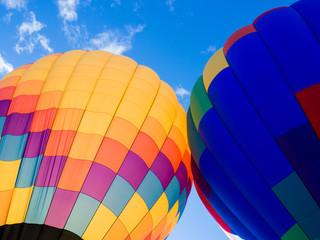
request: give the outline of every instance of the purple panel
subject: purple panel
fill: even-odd
[[[151,170],[159,179],[162,184],[164,191],[172,179],[174,175],[174,170],[171,163],[167,157],[161,152],[160,151],[154,162],[151,168]]]
[[[119,175],[129,182],[136,191],[143,179],[147,173],[149,169],[148,167],[142,159],[136,154],[130,151],[129,151],[118,173],[118,175]]]
[[[81,192],[86,194],[92,197],[101,202],[103,199],[113,180],[116,174],[110,169],[100,164],[94,162],[89,172],[82,189]]]
[[[57,186],[60,176],[66,161],[67,157],[65,156],[44,156],[42,160],[36,181],[35,186],[46,187],[53,187]]]
[[[45,223],[47,225],[62,229],[65,225],[73,207],[78,196],[79,192],[75,192],[67,190],[65,190],[57,188],[55,194],[51,203],[50,207]]]
[[[182,162],[181,162],[177,170],[176,174],[175,174],[177,179],[178,179],[180,186],[180,196],[185,187],[187,182],[187,170],[184,163]]]
[[[47,143],[51,130],[49,129],[46,130],[41,132],[30,132],[28,136],[27,143],[25,148],[24,157],[31,158],[36,157],[44,153]]]
[[[18,113],[13,113],[8,116],[7,116],[5,124],[3,130],[3,135],[7,135],[8,134],[12,135],[17,136],[23,135],[29,132],[30,126],[32,119],[34,112],[26,114]]]
[[[186,187],[187,195],[187,199],[191,191],[192,185],[191,179],[189,177]]]
[[[1,100],[0,103],[0,116],[7,116],[7,114],[11,101],[12,100]]]

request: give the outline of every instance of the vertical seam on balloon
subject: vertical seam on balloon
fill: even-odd
[[[24,145],[24,148],[20,162],[19,167],[19,168],[15,181],[15,185],[13,189],[13,194],[15,189],[16,188],[17,178],[19,174],[22,163],[23,158],[25,151],[25,147],[27,144],[27,137],[26,142]],[[52,68],[52,67],[59,57],[57,57],[54,61],[51,66],[48,70],[47,76],[44,79],[43,84],[41,88],[42,89],[44,85],[44,83],[49,73]],[[8,213],[6,217],[6,221],[5,224],[6,224],[11,207],[12,200],[14,195],[12,194],[9,207],[8,209]],[[21,80],[26,72],[24,72],[24,73],[21,77],[17,86],[15,90],[15,92],[19,85]],[[30,130],[31,123],[28,130],[27,136],[29,136]],[[5,230],[7,225],[5,225],[3,232],[3,234]],[[37,103],[39,99],[39,97],[38,96]],[[24,217],[24,221],[26,216],[26,214]],[[37,64],[35,63],[33,66],[34,66]],[[29,67],[26,71],[30,69]],[[30,198],[31,200],[31,195]],[[28,205],[27,208],[28,210]],[[21,227],[20,225],[19,228]],[[10,104],[11,106],[11,103]],[[36,109],[36,106],[35,107]]]
[[[155,101],[157,98],[161,85],[161,80],[159,80],[158,88],[156,92],[153,100],[148,111],[142,124],[141,125],[139,130],[136,136],[139,134],[140,130],[141,132],[142,127],[144,124],[153,106]],[[125,205],[119,214],[116,219],[105,234],[104,237],[105,237],[112,228],[115,223],[119,217],[130,201],[130,198],[129,200]],[[124,158],[125,159],[130,151],[130,150],[134,143],[136,139],[136,137],[135,138],[130,147],[128,150],[128,152]],[[120,169],[123,164],[124,161],[123,161],[120,166],[117,172],[115,177],[117,176]],[[105,194],[105,196],[106,196],[110,188],[109,186],[109,188]],[[113,183],[115,178],[114,178],[111,184]],[[135,72],[132,77],[133,79]],[[129,89],[129,85],[130,85],[129,83],[128,87]],[[122,101],[120,101],[119,106],[121,102]],[[141,184],[140,182],[139,186]],[[93,215],[92,219],[94,217]],[[124,97],[125,93],[123,96]],[[135,192],[136,194],[136,189]],[[100,205],[102,204],[101,202]]]
[[[261,36],[257,29],[257,33],[259,37],[265,46],[270,55],[274,61],[274,62],[278,68],[283,78],[287,84],[294,97],[299,105],[307,120],[313,130],[313,131],[317,137],[319,142],[320,142],[319,136],[317,134],[310,122],[308,118],[296,96],[294,92],[286,78],[276,60],[273,56],[270,49],[268,47],[266,43]],[[320,205],[319,204],[314,198],[310,191],[301,179],[300,176],[296,170],[297,170],[291,163],[289,160],[288,161],[299,177],[299,178],[305,187],[308,191],[310,195],[319,208],[317,209],[320,209]],[[276,140],[272,134],[271,135],[275,141]],[[280,146],[278,147],[282,150]],[[306,21],[303,19],[302,17],[303,21]],[[315,38],[317,39],[316,36]],[[268,127],[267,129],[269,130]],[[275,142],[278,144],[276,141]],[[285,153],[284,155],[286,156]],[[239,84],[240,86],[240,83]]]
[[[159,155],[160,154],[163,147],[171,131],[173,126],[174,126],[175,120],[177,119],[177,115],[179,110],[179,105],[176,112],[176,115],[173,121],[167,136],[164,140],[163,143],[159,149],[159,151],[156,157],[154,158],[156,159]],[[148,210],[148,212],[142,218],[132,231],[128,233],[127,237],[137,228],[142,221],[147,215],[150,211],[154,205]],[[161,220],[157,226],[160,224],[163,219],[167,216],[171,209],[170,210],[168,206],[168,213]],[[150,167],[147,173],[147,175],[149,171],[150,173],[152,167],[155,162],[156,161],[154,161]],[[168,185],[161,195],[158,198],[154,204],[156,203],[165,191],[169,185],[168,183]],[[179,197],[178,199],[173,206],[174,206],[179,199],[181,195],[183,191],[181,191],[181,194],[179,192]],[[151,233],[154,228],[145,236],[147,236]],[[182,154],[181,161],[182,161],[183,156]],[[138,185],[140,186],[142,182]],[[137,190],[139,188],[138,186]],[[175,173],[174,176],[176,175]]]
[[[64,89],[66,88],[73,73],[77,65],[81,59],[86,53],[84,53],[79,59],[76,63],[71,73],[69,78],[66,81],[66,83]],[[52,126],[48,126],[48,129],[46,130],[50,130],[50,132],[47,141],[48,142],[50,136],[52,132],[52,127],[56,118],[57,114],[57,112],[56,113],[52,122]],[[59,104],[57,108],[57,110],[58,111],[63,95],[63,93],[60,99]],[[34,191],[34,187],[33,189],[30,198],[31,201]],[[39,168],[40,168],[44,155],[45,154],[43,152],[43,156],[40,163]],[[26,213],[26,217],[29,210],[29,204]],[[48,77],[51,70],[52,70],[53,66],[52,66],[49,72],[47,77]],[[43,223],[41,227],[42,230],[45,224]],[[48,211],[50,208],[50,207],[52,199],[51,199],[49,207]],[[46,77],[43,87],[44,86],[47,79]],[[42,92],[42,89],[40,94],[39,95],[39,99]],[[47,146],[47,143],[46,145],[44,151],[45,153],[45,150]],[[56,186],[55,185],[55,189],[54,192],[56,190]],[[36,182],[37,177],[37,175],[35,180]],[[41,231],[40,234],[39,236],[41,236]],[[46,216],[47,216],[48,212],[47,212]],[[59,57],[60,58],[59,56],[57,59],[57,61]],[[44,218],[46,219],[46,217]],[[64,90],[63,91],[64,93]],[[52,174],[52,171],[51,172]]]
[[[66,156],[68,157],[72,148],[75,138],[79,128],[84,115],[87,108],[90,100],[92,96],[94,90],[96,86],[105,67],[113,55],[111,55],[105,62],[95,83],[93,87],[93,89],[87,102],[82,115],[80,119],[79,124],[77,127],[76,133],[73,139],[68,152]],[[62,169],[61,174],[57,183],[57,186],[55,186],[56,189],[55,189],[53,197],[51,200],[50,206],[47,213],[46,218],[47,218],[49,212],[51,207],[51,204],[55,194],[56,194],[56,190],[58,187],[58,185],[60,181],[61,176],[65,167],[67,160],[66,161]],[[90,52],[86,52],[88,53],[83,54],[79,60],[76,64],[74,69],[73,69],[72,73],[69,78],[67,83],[66,86],[70,83],[70,80],[72,76],[74,73],[74,71],[78,65],[78,64],[84,56],[90,54]],[[67,222],[70,216],[71,215],[69,215],[66,222],[64,226],[61,230],[59,238],[60,240],[61,236],[61,235],[65,229],[64,229]],[[77,200],[80,192],[75,191],[71,191],[78,193]],[[70,213],[72,212],[74,205],[73,206]],[[63,99],[63,96],[62,96],[60,100],[61,100]],[[60,106],[61,101],[60,101],[59,106]]]
[[[249,98],[247,94],[244,90],[240,82],[234,73],[231,66],[229,65],[230,68],[237,81],[237,82],[245,95],[256,113],[259,118],[270,134],[270,135],[274,140],[277,145],[286,158],[287,158],[286,154],[282,151],[282,149],[276,141],[276,140],[271,132],[258,112]],[[295,218],[293,216],[291,213],[284,204],[279,198],[275,192],[274,192],[269,184],[266,183],[267,185],[274,194],[290,215],[296,222],[304,233],[305,233],[306,236],[308,236],[302,229],[302,228]],[[261,37],[257,30],[256,31],[260,38],[266,47],[267,49],[274,61],[286,82],[287,82],[283,74],[280,69],[280,68],[271,54],[270,50],[267,47],[265,43]],[[247,157],[249,161],[254,168],[261,177],[265,183],[265,181],[264,179],[260,174],[260,173],[255,167],[249,159],[248,157]],[[294,171],[296,172],[296,170],[292,165],[288,159],[287,160],[288,162]],[[306,188],[310,194],[312,198],[314,198],[313,197],[307,188]],[[289,85],[290,90],[292,91],[292,90]],[[237,145],[239,144],[235,141],[237,144]],[[289,231],[291,228],[288,230]]]
[[[226,177],[232,184],[238,192],[239,192],[252,208],[261,218],[266,224],[266,225],[270,227],[271,231],[275,233],[278,236],[271,227],[266,221],[260,214],[252,205],[233,182],[225,172],[225,171],[220,165],[209,150],[206,143],[205,142],[197,130],[196,133],[200,138],[202,142],[206,148],[205,148],[212,158],[216,163],[220,169]],[[243,224],[241,222],[239,218],[230,208],[230,207],[225,204],[225,205],[229,210],[235,217],[248,231],[251,235],[257,239],[254,233]],[[232,136],[217,112],[211,102],[210,98],[208,97],[209,100],[212,106],[212,108],[217,114],[220,120],[225,127],[227,131],[228,131],[230,135],[242,152],[242,150]],[[192,117],[192,121],[195,127],[195,124],[192,115],[190,111],[190,116]],[[222,199],[219,195],[215,192],[217,196],[221,199]],[[212,186],[208,183],[212,190],[213,190]],[[199,170],[202,174],[202,172],[199,166]],[[202,157],[204,151],[201,154]]]
[[[122,101],[125,95],[125,94],[129,88],[129,86],[137,70],[138,66],[139,65],[137,65],[132,73],[131,77],[127,83],[127,85],[122,95],[118,105],[115,110],[114,114],[113,114],[111,122],[109,124],[108,128],[107,128],[103,137],[104,138],[108,132],[109,129],[116,113],[117,112]],[[97,151],[89,169],[89,170],[78,194],[76,201],[72,208],[69,216],[66,222],[64,227],[65,227],[71,214],[74,207],[77,201],[84,184],[90,170],[94,162],[100,147],[102,145],[103,139],[102,140]],[[102,70],[98,78],[97,82],[97,84],[100,79],[102,73],[107,65],[107,62],[102,69]],[[91,95],[88,101],[88,104],[90,100],[92,95]],[[90,223],[90,220],[89,223],[85,229],[86,230]],[[92,94],[96,86],[96,84],[93,89]],[[100,202],[99,207],[101,203],[102,202]],[[114,180],[113,178],[112,183]],[[95,215],[94,213],[93,217]],[[93,218],[92,216],[91,220]],[[110,185],[111,186],[112,182]],[[85,195],[87,195],[86,193]],[[89,197],[91,197],[90,195]]]
[[[206,148],[212,157],[216,162],[225,175],[239,192],[250,205],[253,209],[261,218],[266,224],[266,225],[270,227],[271,231],[281,238],[274,230],[269,224],[267,221],[258,211],[247,198],[238,188],[234,183],[229,176],[221,166],[221,165],[213,156],[207,147],[207,144],[203,139],[199,133],[199,135],[200,137],[204,143],[204,144],[206,147]],[[236,144],[239,149],[240,149],[242,153],[258,174],[266,185],[266,186],[270,187],[269,186],[261,176],[259,172],[258,172],[256,168],[249,159],[247,155],[239,145],[238,143],[233,136],[228,128],[225,124],[221,117],[216,110],[213,105],[209,97],[208,98],[211,104],[212,108],[215,112],[231,137]],[[237,79],[232,70],[229,63],[228,62],[231,71],[236,79]],[[201,122],[200,120],[199,127]],[[272,193],[274,194],[273,190]],[[201,121],[203,119],[202,117]]]

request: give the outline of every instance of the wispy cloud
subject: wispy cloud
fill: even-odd
[[[205,50],[201,51],[202,54],[212,54],[217,51],[217,50],[216,46],[212,45],[211,45]]]
[[[180,84],[177,88],[176,86],[175,92],[180,103],[181,103],[185,110],[187,110],[190,104],[190,97],[189,97],[191,93],[187,89],[183,88]]]
[[[49,45],[50,40],[43,35],[38,32],[46,26],[46,25],[36,20],[36,17],[33,11],[28,14],[30,14],[29,18],[18,27],[18,32],[19,38],[18,42],[15,46],[15,51],[19,54],[24,51],[28,51],[28,52],[32,53],[36,45],[40,44],[45,50],[49,52],[53,52],[53,50]]]
[[[165,4],[169,7],[169,11],[173,12],[175,9],[173,5],[175,1],[176,0],[166,0],[166,3]]]
[[[1,0],[1,3],[8,9],[15,9],[19,10],[26,7],[27,1],[28,0]]]
[[[140,9],[141,9],[141,8],[143,4],[141,0],[137,1],[136,1],[133,6],[133,8],[134,6],[133,11],[136,12]]]
[[[13,14],[12,12],[8,12],[3,18],[3,22],[4,20],[8,25],[10,23],[11,19],[11,18]]]
[[[145,27],[145,25],[138,25],[137,27],[133,27],[129,25],[127,26],[126,27],[126,33],[119,33],[121,32],[117,30],[111,31],[113,30],[107,30],[104,32],[98,34],[93,38],[90,40],[87,49],[90,50],[96,49],[103,50],[111,52],[115,54],[121,54],[131,49],[132,47],[132,43],[133,39],[136,34],[137,33],[142,32]]]
[[[78,17],[76,10],[76,9],[80,2],[79,0],[58,0],[58,4],[59,16],[62,18],[64,22],[69,21],[76,21]]]
[[[0,55],[0,75],[1,77],[8,73],[9,72],[13,70],[13,65],[9,63],[3,58],[1,54]]]
[[[113,1],[110,5],[110,7],[115,7],[116,5],[119,6],[121,5],[121,1],[119,0],[113,0]]]

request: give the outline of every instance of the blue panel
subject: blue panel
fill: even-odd
[[[174,176],[171,181],[167,187],[165,191],[165,193],[168,199],[169,205],[169,212],[171,209],[177,201],[179,197],[180,193],[180,187],[179,182],[176,177],[177,176]]]
[[[0,117],[0,138],[2,136],[3,128],[5,123],[6,117]]]
[[[272,187],[292,173],[293,169],[277,144],[269,131],[257,113],[250,100],[248,100],[247,96],[235,78],[230,68],[227,68],[218,74],[208,89],[208,95],[217,113],[235,140],[247,157],[252,163],[268,185]],[[224,128],[224,126],[220,126],[220,128]],[[209,141],[213,141],[212,137]],[[219,140],[219,137],[214,141]]]
[[[25,135],[18,136],[6,135],[2,137],[0,144],[0,159],[4,161],[13,161],[21,159],[24,149],[28,134],[23,134]]]
[[[138,189],[137,188],[137,193],[142,197],[146,204],[149,210],[150,210],[161,195],[162,195],[163,191],[162,185],[160,181],[156,175],[151,171],[149,171],[141,183]]]
[[[40,156],[32,158],[23,158],[21,162],[19,172],[17,178],[15,187],[18,188],[26,188],[31,186],[34,185],[37,175],[39,168],[43,155],[40,155]]]
[[[44,224],[50,205],[56,189],[56,187],[39,187],[35,186],[33,190],[32,196],[29,205],[25,220],[26,223],[40,224]]]
[[[106,207],[107,207],[118,217],[135,192],[135,191],[131,185],[124,179],[121,176],[117,175],[114,180],[109,189],[102,202]]]
[[[301,0],[290,6],[293,8],[301,15],[308,24],[311,29],[316,36],[318,40],[319,42],[320,40],[320,26],[319,21],[320,23],[320,17],[319,13],[320,11],[320,1],[318,0]]]
[[[217,164],[208,151],[206,150],[203,154],[200,160],[200,170],[203,174],[203,175],[219,197],[230,210],[247,228],[251,230],[252,234],[258,239],[280,239],[279,237],[261,217],[247,200],[243,196],[234,185]],[[242,171],[242,168],[238,169]]]
[[[80,193],[76,202],[74,206],[66,224],[65,229],[70,231],[78,235],[78,236],[82,236],[99,206],[100,202],[93,198],[82,193]]]
[[[255,27],[271,53],[271,54],[280,68],[284,76],[290,85],[294,93],[296,93],[310,86],[320,83],[320,46],[315,36],[307,24],[297,11],[291,8],[281,8],[265,15],[256,22]]]
[[[299,126],[308,122],[306,117],[299,104],[267,48],[257,33],[252,33],[243,37],[231,46],[226,56],[231,68],[241,87],[245,93],[274,138],[278,137],[295,127]]]

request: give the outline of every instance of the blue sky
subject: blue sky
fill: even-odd
[[[128,56],[132,58],[140,64],[145,65],[155,70],[161,79],[169,83],[177,93],[179,99],[187,110],[191,89],[196,80],[200,76],[207,61],[216,50],[222,47],[227,38],[235,31],[241,27],[252,23],[257,16],[272,8],[291,5],[295,0],[127,0],[0,0],[0,77],[4,76],[9,71],[24,64],[33,62],[45,55],[55,52],[64,52],[74,49],[101,49]],[[222,239],[227,239],[202,205],[193,188],[185,212],[177,226],[167,240]]]

